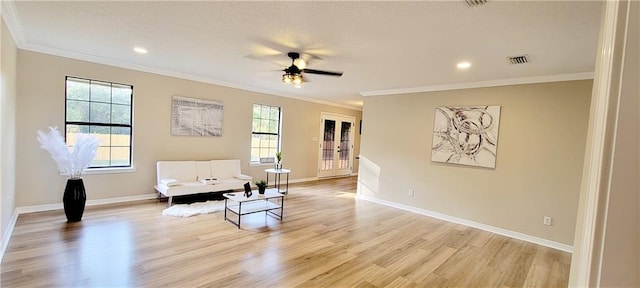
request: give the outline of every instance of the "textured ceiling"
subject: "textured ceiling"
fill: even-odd
[[[396,2],[148,2],[78,1],[40,2],[21,1],[3,2],[3,17],[11,19],[9,26],[20,48],[202,81],[289,97],[296,97],[357,108],[361,107],[362,95],[386,92],[410,91],[478,82],[554,75],[562,77],[593,72],[603,2],[587,1],[492,1],[480,7],[469,7],[461,1]],[[341,78],[306,74],[309,81],[301,89],[281,84],[281,67],[290,64],[285,53],[289,51],[297,51],[316,56],[309,59],[308,68],[344,72]],[[511,66],[505,57],[528,53],[531,63]],[[472,62],[471,68],[465,71],[456,69],[456,63],[463,60]],[[133,46],[144,46],[149,52],[146,56],[133,53]]]

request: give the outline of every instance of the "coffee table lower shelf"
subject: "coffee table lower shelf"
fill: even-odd
[[[234,224],[240,229],[241,221],[242,216],[255,213],[265,212],[265,214],[278,219],[282,221],[283,217],[284,195],[279,193],[274,189],[270,189],[264,194],[258,194],[256,190],[251,197],[245,197],[240,193],[226,193],[222,195],[225,197],[225,220],[226,220]],[[228,217],[228,212],[237,215],[237,222]]]

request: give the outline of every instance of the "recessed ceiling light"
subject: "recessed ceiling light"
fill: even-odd
[[[144,48],[140,47],[135,47],[133,50],[137,53],[141,54],[145,54],[149,52]]]
[[[469,62],[460,62],[457,64],[457,68],[460,69],[466,69],[470,67],[471,65],[471,63]]]

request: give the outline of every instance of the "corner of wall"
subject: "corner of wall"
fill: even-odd
[[[16,142],[16,129],[17,69],[17,46],[5,24],[4,15],[0,20],[0,99],[0,205],[0,237],[2,240],[2,255],[11,235],[15,214],[11,214],[15,209],[15,184]]]
[[[0,262],[2,262],[2,260],[5,254],[7,248],[10,241],[13,230],[17,221],[18,213],[14,210],[11,216],[11,219],[7,226],[4,230],[2,234],[2,241],[0,244]]]

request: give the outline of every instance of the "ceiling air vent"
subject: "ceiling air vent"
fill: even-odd
[[[465,0],[466,4],[470,7],[480,6],[486,4],[488,0]]]
[[[512,64],[524,64],[529,63],[528,55],[521,55],[517,56],[514,56],[508,57],[509,62]]]

